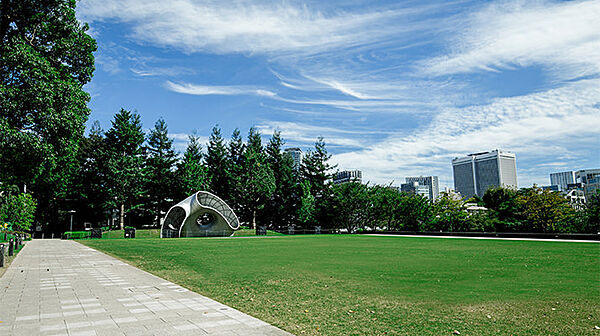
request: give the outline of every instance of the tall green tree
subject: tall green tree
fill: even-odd
[[[221,135],[221,131],[216,125],[212,131],[209,140],[205,162],[207,169],[207,173],[210,184],[210,191],[225,200],[228,200],[230,191],[229,170],[230,165],[228,161],[227,152],[224,141]]]
[[[330,227],[332,224],[331,212],[329,210],[331,201],[333,196],[331,188],[331,183],[333,176],[332,170],[336,167],[329,164],[329,160],[332,156],[327,152],[325,143],[322,137],[319,137],[315,143],[315,147],[314,151],[309,151],[303,159],[301,170],[302,174],[302,178],[309,182],[311,189],[311,193],[315,198],[315,205],[316,211],[315,216],[318,223],[325,227]]]
[[[369,210],[372,204],[369,195],[367,186],[358,182],[347,182],[332,186],[334,196],[332,202],[333,206],[330,210],[335,214],[336,226],[341,228],[345,228],[348,232],[352,232],[356,229],[363,228],[368,224]]]
[[[189,141],[182,160],[177,164],[178,168],[176,173],[178,184],[178,195],[177,199],[182,199],[198,191],[210,189],[210,181],[208,175],[206,166],[203,163],[203,158],[202,147],[199,138],[194,134],[189,136]]]
[[[230,188],[230,192],[225,199],[237,214],[241,212],[244,201],[243,199],[244,185],[243,185],[245,170],[244,171],[245,164],[245,155],[244,155],[246,147],[241,137],[239,129],[236,128],[233,132],[231,140],[228,147],[228,177]]]
[[[303,180],[300,182],[301,192],[300,205],[297,211],[298,218],[298,222],[302,225],[306,227],[315,224],[315,197],[311,193],[310,184],[307,180]]]
[[[144,193],[145,179],[143,167],[144,163],[144,156],[143,145],[145,138],[141,123],[140,116],[122,108],[114,117],[111,128],[106,133],[104,158],[106,165],[106,184],[109,195],[108,206],[119,207],[119,224],[122,230],[124,226],[124,218],[125,214],[142,206],[141,197]]]
[[[275,180],[275,189],[271,197],[265,207],[263,216],[267,221],[271,227],[279,225],[285,226],[297,223],[297,214],[300,203],[300,195],[298,179],[293,167],[293,160],[290,155],[285,155],[282,151],[282,147],[284,142],[279,131],[275,131],[266,147],[267,160],[273,172]]]
[[[263,150],[260,134],[252,127],[249,132],[246,150],[244,154],[244,173],[242,182],[244,203],[242,209],[242,218],[248,218],[252,224],[252,228],[256,228],[257,212],[263,209],[275,190],[275,179],[271,168],[267,160],[267,156]]]
[[[173,202],[176,191],[176,181],[174,169],[177,159],[177,155],[173,148],[173,140],[168,137],[168,128],[164,119],[160,118],[155,124],[148,138],[148,144],[146,150],[146,160],[145,165],[146,185],[145,189],[146,193],[146,202],[145,206],[150,215],[154,218],[154,225],[158,226],[162,217],[168,210]]]
[[[95,121],[90,129],[88,136],[83,138],[79,149],[78,159],[79,163],[78,173],[71,183],[69,198],[76,200],[76,205],[77,217],[81,220],[87,222],[98,222],[106,218],[106,207],[109,197],[105,186],[106,180],[106,167],[103,156],[105,140],[103,131],[98,121]]]
[[[95,40],[86,34],[88,26],[79,22],[75,15],[76,0],[1,0],[0,5],[0,182],[19,186],[28,185],[27,189],[36,191],[35,195],[38,199],[40,217],[49,215],[48,207],[55,198],[64,196],[64,192],[77,164],[76,155],[89,111],[87,106],[90,96],[83,90],[83,86],[90,81],[94,68]]]

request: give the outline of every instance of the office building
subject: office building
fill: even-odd
[[[452,160],[455,190],[461,194],[463,198],[469,198],[476,195],[482,197],[488,188],[501,186],[511,188],[517,188],[516,161],[516,157],[514,153],[500,151],[497,149],[490,152],[482,152],[468,155],[460,158],[456,158]]]
[[[362,172],[359,170],[347,170],[338,172],[334,175],[333,182],[335,184],[337,184],[349,182],[357,182],[362,183]]]
[[[583,170],[578,170],[575,174],[576,183],[583,187],[585,198],[587,201],[595,193],[600,189],[600,169],[587,169]]]
[[[422,185],[417,181],[412,181],[414,182],[410,182],[402,184],[400,188],[402,192],[418,195],[426,198],[430,200],[432,200],[430,197],[430,186],[426,185]]]
[[[294,170],[299,171],[301,167],[302,162],[303,154],[302,150],[299,148],[287,148],[284,150],[285,154],[290,155],[293,161],[293,166]]]
[[[411,184],[409,183],[418,182],[422,186],[428,186],[429,189],[428,194],[428,198],[433,201],[439,197],[439,183],[438,176],[421,176],[417,177],[406,177],[405,179],[406,183]]]
[[[558,186],[559,190],[568,190],[567,188],[568,184],[576,183],[575,182],[575,172],[573,171],[568,171],[564,172],[550,173],[550,185],[554,185]]]

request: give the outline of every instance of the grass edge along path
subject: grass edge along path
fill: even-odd
[[[456,329],[463,335],[538,335],[543,334],[600,335],[594,327],[600,324],[600,245],[591,243],[535,242],[489,240],[470,240],[350,236],[324,236],[288,236],[281,239],[208,239],[202,238],[80,241],[85,244],[122,259],[135,266],[238,309],[297,335],[407,335],[424,334],[449,335]]]

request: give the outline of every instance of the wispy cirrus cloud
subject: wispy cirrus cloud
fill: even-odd
[[[533,1],[531,2],[503,2],[493,3],[467,17],[463,29],[458,29],[457,33],[449,36],[448,44],[448,54],[423,61],[421,69],[425,73],[440,75],[481,71],[496,71],[539,64],[554,68],[568,78],[597,74],[600,69],[600,1],[571,1],[565,2]]]
[[[165,87],[169,90],[180,93],[200,96],[205,95],[255,95],[269,97],[273,97],[277,94],[268,90],[246,86],[218,86],[198,85],[186,83],[174,83],[170,81],[165,81]]]
[[[451,169],[451,159],[472,152],[497,148],[517,152],[517,165],[525,163],[529,166],[533,162],[539,164],[554,160],[576,160],[580,162],[597,162],[597,158],[589,157],[591,146],[600,142],[600,110],[596,105],[600,100],[600,80],[587,80],[570,84],[565,87],[523,96],[496,99],[490,104],[448,109],[434,118],[430,124],[415,131],[412,135],[400,137],[392,136],[385,140],[362,150],[335,155],[333,160],[341,166],[357,167],[366,170],[368,179],[377,182],[385,183],[393,179],[399,180],[406,176],[417,174],[438,174],[444,183],[452,186]],[[539,169],[526,180],[519,180],[519,185],[526,185],[544,178],[549,172]],[[562,154],[569,154],[571,158],[566,158]]]
[[[314,53],[341,47],[369,44],[402,34],[407,34],[416,29],[421,29],[414,19],[416,15],[433,11],[445,5],[380,8],[376,10],[348,12],[338,10],[332,11],[324,11],[312,9],[307,5],[297,5],[285,2],[236,1],[232,2],[212,1],[199,2],[187,0],[168,2],[157,0],[138,1],[130,0],[111,1],[101,0],[88,0],[81,3],[78,7],[81,19],[88,21],[101,21],[111,19],[132,25],[132,36],[144,41],[181,49],[190,52],[206,51],[220,53],[264,53],[296,51]],[[413,25],[401,24],[402,29],[389,29],[397,26],[403,21],[411,21]]]

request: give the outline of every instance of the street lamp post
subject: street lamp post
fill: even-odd
[[[73,210],[70,210],[69,213],[71,214],[70,221],[70,230],[68,231],[72,232],[73,231],[72,226],[73,228],[73,214],[77,211]]]

